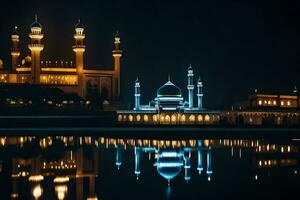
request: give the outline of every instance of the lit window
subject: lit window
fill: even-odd
[[[165,121],[169,123],[170,121],[170,116],[168,115],[165,116]]]
[[[156,122],[157,122],[157,116],[155,115],[153,115],[153,121]]]
[[[281,106],[284,106],[284,101],[281,101]]]
[[[288,100],[287,105],[290,106],[291,104],[290,100],[289,102]]]
[[[144,121],[147,122],[148,120],[148,115],[144,115]]]
[[[258,104],[259,102],[259,105],[262,105],[262,100],[259,100]]]
[[[118,115],[118,120],[119,122],[122,121],[122,115]]]
[[[189,121],[192,122],[196,121],[195,120],[195,116],[194,115],[190,115],[189,117]]]
[[[205,115],[205,121],[210,121],[210,116],[209,115]]]
[[[271,103],[270,99],[268,102],[269,106]]]
[[[176,116],[174,115],[171,116],[171,121],[174,122],[176,122]]]
[[[267,104],[267,100],[264,100],[264,104]]]
[[[197,118],[199,122],[203,121],[203,119],[202,115],[198,115]]]
[[[141,116],[139,115],[138,116],[137,114],[136,119],[138,122],[141,120]]]
[[[131,115],[129,115],[128,118],[131,123],[133,120],[133,116]]]
[[[185,117],[186,119],[185,115],[182,115],[181,117],[181,121],[184,122],[185,122]]]
[[[273,105],[276,105],[277,104],[275,100],[273,101]]]

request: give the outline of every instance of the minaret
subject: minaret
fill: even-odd
[[[37,84],[41,83],[40,82],[40,54],[43,49],[44,49],[44,45],[42,44],[41,43],[42,38],[43,40],[42,28],[41,24],[38,22],[37,15],[35,15],[35,20],[31,25],[31,32],[29,35],[31,42],[28,46],[31,52],[31,69],[32,79],[32,83]]]
[[[197,142],[198,146],[198,160],[197,169],[200,175],[201,175],[201,174],[203,170],[203,155],[201,147],[202,149],[202,140],[198,140]]]
[[[202,104],[203,96],[203,89],[202,91],[203,87],[203,84],[201,80],[200,75],[197,82],[197,90],[198,106],[198,110],[202,110],[203,108],[203,102]]]
[[[114,38],[114,48],[112,52],[112,54],[114,58],[114,72],[113,89],[113,98],[117,99],[118,98],[120,97],[121,93],[121,82],[120,78],[121,72],[121,64],[120,60],[122,55],[122,51],[120,47],[121,42],[120,40],[120,36],[118,32],[117,32]]]
[[[135,174],[138,181],[141,172],[140,169],[140,153],[141,155],[140,147],[136,147],[134,148],[135,160]]]
[[[135,105],[134,110],[140,110],[140,83],[138,79],[138,77],[135,82],[135,95],[134,93],[135,99]]]
[[[212,168],[212,158],[211,147],[208,147],[207,154],[207,168],[206,172],[208,179],[209,182],[211,180]]]
[[[12,67],[12,73],[16,73],[16,68],[18,67],[19,63],[20,50],[19,49],[19,34],[17,30],[17,26],[15,26],[15,28],[11,36],[12,47],[11,50]]]
[[[78,77],[78,95],[83,97],[84,95],[84,89],[83,76],[84,60],[83,56],[85,51],[85,46],[83,42],[85,38],[84,29],[84,28],[80,20],[80,18],[75,26],[75,33],[74,35],[75,43],[73,46],[73,50],[75,53],[75,60],[76,70]]]
[[[193,92],[194,88],[193,81],[193,76],[194,76],[192,67],[191,64],[188,68],[188,75],[187,73],[188,79],[188,83],[187,87],[188,91],[188,95],[189,109],[192,109],[193,107]]]

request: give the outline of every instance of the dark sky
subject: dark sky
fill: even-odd
[[[113,0],[101,1],[75,1],[37,1],[36,0],[1,2],[2,6],[0,14],[0,58],[4,59],[6,64],[10,63],[9,53],[10,49],[10,35],[14,26],[18,24],[21,35],[22,57],[29,52],[27,48],[29,27],[36,12],[43,27],[45,48],[42,54],[42,59],[53,60],[75,60],[71,47],[73,40],[73,28],[79,17],[85,26],[86,42],[86,48],[85,60],[86,66],[112,66],[111,52],[114,33],[119,29],[122,42],[123,53],[122,78],[124,98],[133,102],[133,86],[136,76],[140,76],[141,82],[142,102],[145,103],[154,97],[157,88],[167,80],[167,75],[171,74],[171,80],[180,87],[186,95],[186,70],[189,64],[193,66],[196,78],[200,73],[203,80],[205,93],[204,102],[206,106],[211,107],[230,104],[243,99],[256,88],[260,91],[290,92],[295,84],[300,87],[299,70],[300,61],[299,56],[300,36],[299,32],[300,12],[300,2],[284,0],[280,1],[230,0],[218,0],[196,1],[183,0],[164,1],[160,0],[138,1]]]

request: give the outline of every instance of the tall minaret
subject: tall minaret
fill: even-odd
[[[42,44],[41,43],[42,38],[43,40],[42,28],[41,24],[38,22],[37,15],[35,15],[35,20],[31,25],[31,32],[29,35],[31,42],[28,46],[31,52],[31,69],[32,79],[32,83],[37,84],[41,83],[40,82],[40,52],[44,49],[44,45]]]
[[[114,38],[114,48],[112,52],[112,54],[114,58],[114,72],[113,89],[113,98],[117,99],[118,98],[120,97],[121,93],[121,82],[120,78],[121,74],[121,64],[120,60],[122,55],[122,51],[120,47],[121,42],[120,40],[120,36],[118,32],[117,32]]]
[[[20,50],[19,49],[19,34],[17,30],[17,26],[15,26],[15,28],[11,36],[12,47],[11,50],[12,67],[12,73],[16,73],[16,68],[18,67],[19,63]]]
[[[203,104],[202,102],[203,98],[203,94],[202,87],[203,89],[203,84],[201,80],[200,75],[197,82],[197,90],[198,106],[198,110],[204,109],[203,108]]]
[[[134,110],[140,110],[140,83],[138,79],[138,77],[135,82],[135,95],[134,93],[135,99],[135,105]]]
[[[188,68],[188,75],[187,73],[188,79],[188,83],[187,87],[188,91],[189,109],[192,109],[193,107],[193,92],[194,88],[193,81],[193,76],[194,76],[192,67],[191,64]]]
[[[73,46],[73,50],[75,53],[76,61],[75,61],[77,76],[78,74],[78,95],[83,97],[84,95],[84,90],[83,75],[84,61],[83,57],[85,50],[85,46],[83,42],[85,38],[84,29],[84,28],[80,20],[80,18],[75,26],[75,33],[74,35],[75,43]]]

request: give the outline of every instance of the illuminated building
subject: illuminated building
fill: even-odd
[[[169,125],[178,124],[215,124],[219,123],[220,117],[220,112],[207,110],[203,108],[203,89],[202,91],[203,84],[199,76],[197,83],[197,96],[198,104],[195,108],[193,101],[194,97],[193,89],[194,90],[193,76],[194,75],[192,66],[189,66],[187,72],[187,79],[188,101],[185,101],[180,88],[170,81],[170,77],[168,77],[168,81],[157,90],[157,94],[154,100],[150,101],[148,105],[140,105],[141,97],[141,85],[138,77],[135,82],[135,95],[134,93],[135,101],[135,105],[133,110],[121,110],[117,111],[118,115],[118,121],[122,123],[149,124],[171,124]]]
[[[42,26],[39,22],[37,16],[35,16],[35,21],[31,24],[29,33],[30,43],[27,45],[32,55],[20,59],[20,54],[22,53],[19,48],[20,36],[16,26],[11,36],[11,41],[12,45],[11,52],[11,67],[9,67],[0,60],[0,84],[23,84],[27,83],[32,84],[36,84],[53,87],[57,87],[67,93],[77,94],[82,97],[84,97],[99,94],[110,100],[116,100],[120,97],[121,89],[120,78],[121,74],[121,63],[122,51],[120,46],[121,42],[119,34],[117,33],[114,38],[114,48],[112,52],[114,66],[110,68],[93,67],[93,68],[85,66],[84,59],[84,54],[86,47],[84,44],[85,35],[84,31],[84,27],[80,20],[76,23],[74,38],[75,42],[72,48],[75,54],[75,61],[50,61],[44,58],[41,60],[42,56],[42,52],[47,50],[43,43],[44,34]]]

